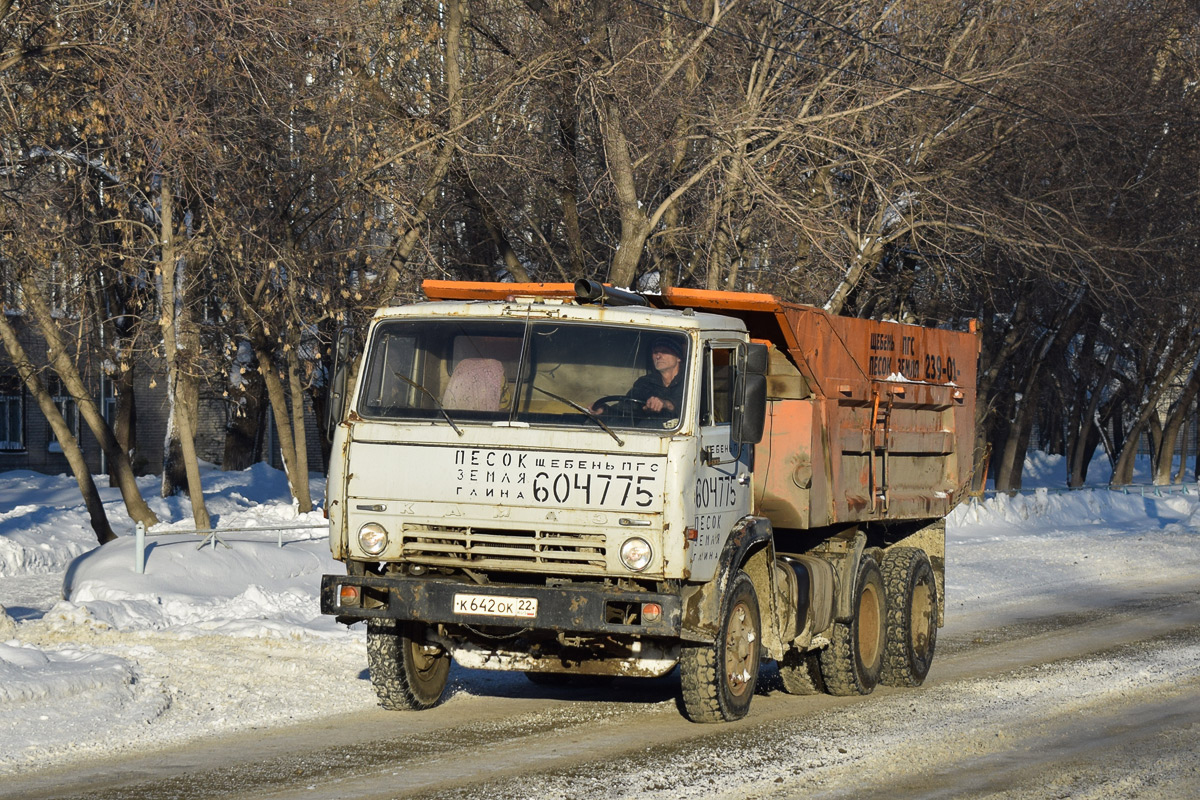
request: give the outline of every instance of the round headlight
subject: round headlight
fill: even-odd
[[[620,549],[620,558],[625,567],[633,571],[642,571],[650,564],[653,553],[650,544],[643,539],[636,537],[625,540]]]
[[[363,551],[371,555],[378,555],[386,549],[388,542],[388,535],[385,529],[377,523],[365,523],[359,530],[358,535],[359,544]]]

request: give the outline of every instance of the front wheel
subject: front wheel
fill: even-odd
[[[711,644],[684,647],[680,655],[680,667],[683,708],[688,718],[696,722],[716,722],[737,720],[747,715],[757,682],[761,633],[759,605],[752,581],[744,571],[738,570],[728,586],[722,601],[721,623],[716,640]]]
[[[864,555],[861,559],[856,577],[853,616],[848,622],[838,622],[833,625],[830,645],[820,651],[819,664],[826,692],[840,696],[863,695],[871,693],[879,681],[883,664],[885,640],[885,596],[880,570],[874,558]]]
[[[368,622],[367,639],[368,666],[372,683],[383,708],[391,710],[423,710],[434,706],[440,701],[446,687],[451,657],[439,646],[426,644],[422,628],[411,623],[404,624]]]

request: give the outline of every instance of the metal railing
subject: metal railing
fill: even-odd
[[[1200,493],[1200,485],[1194,483],[1164,484],[1130,484],[1114,486],[1108,485],[1088,485],[1077,487],[1038,487],[1009,490],[998,490],[991,488],[985,490],[969,493],[970,499],[980,499],[991,496],[1008,496],[1031,495],[1041,491],[1056,495],[1082,491],[1107,491],[1118,493],[1160,497],[1173,494],[1189,495],[1195,492]]]
[[[135,529],[135,573],[145,574],[146,548],[146,536],[193,535],[205,534],[205,538],[197,546],[197,551],[209,544],[214,551],[219,544],[229,549],[230,545],[220,538],[222,534],[249,532],[277,532],[279,549],[284,546],[283,532],[289,530],[328,530],[328,523],[302,523],[256,527],[215,528],[206,530],[194,529],[181,530],[175,529],[153,532],[147,531],[144,523],[138,522]]]

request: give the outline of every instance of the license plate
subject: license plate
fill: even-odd
[[[508,597],[468,594],[455,594],[453,598],[453,610],[455,614],[521,618],[536,618],[538,601],[536,598]]]

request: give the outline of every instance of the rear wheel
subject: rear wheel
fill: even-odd
[[[886,597],[886,643],[881,682],[890,686],[913,687],[922,684],[931,666],[936,642],[938,609],[937,587],[932,567],[925,552],[916,548],[896,548],[886,553],[881,563],[881,571]]]
[[[817,652],[803,651],[793,648],[788,650],[778,664],[779,673],[785,692],[796,695],[810,695],[820,693],[822,684]]]
[[[865,554],[861,559],[856,577],[853,614],[849,622],[837,622],[832,626],[831,645],[819,652],[820,671],[827,693],[843,696],[870,694],[878,683],[882,668],[885,643],[885,596],[880,570],[874,558]]]
[[[688,718],[696,722],[712,722],[731,721],[744,717],[748,711],[757,682],[761,633],[759,606],[753,584],[745,572],[740,570],[733,576],[722,601],[721,623],[716,640],[712,644],[685,647],[680,654],[680,667],[683,707]]]
[[[381,622],[368,622],[367,652],[370,677],[382,707],[391,710],[422,710],[432,707],[440,701],[446,686],[451,656],[438,646],[425,643],[424,630],[418,625]]]

